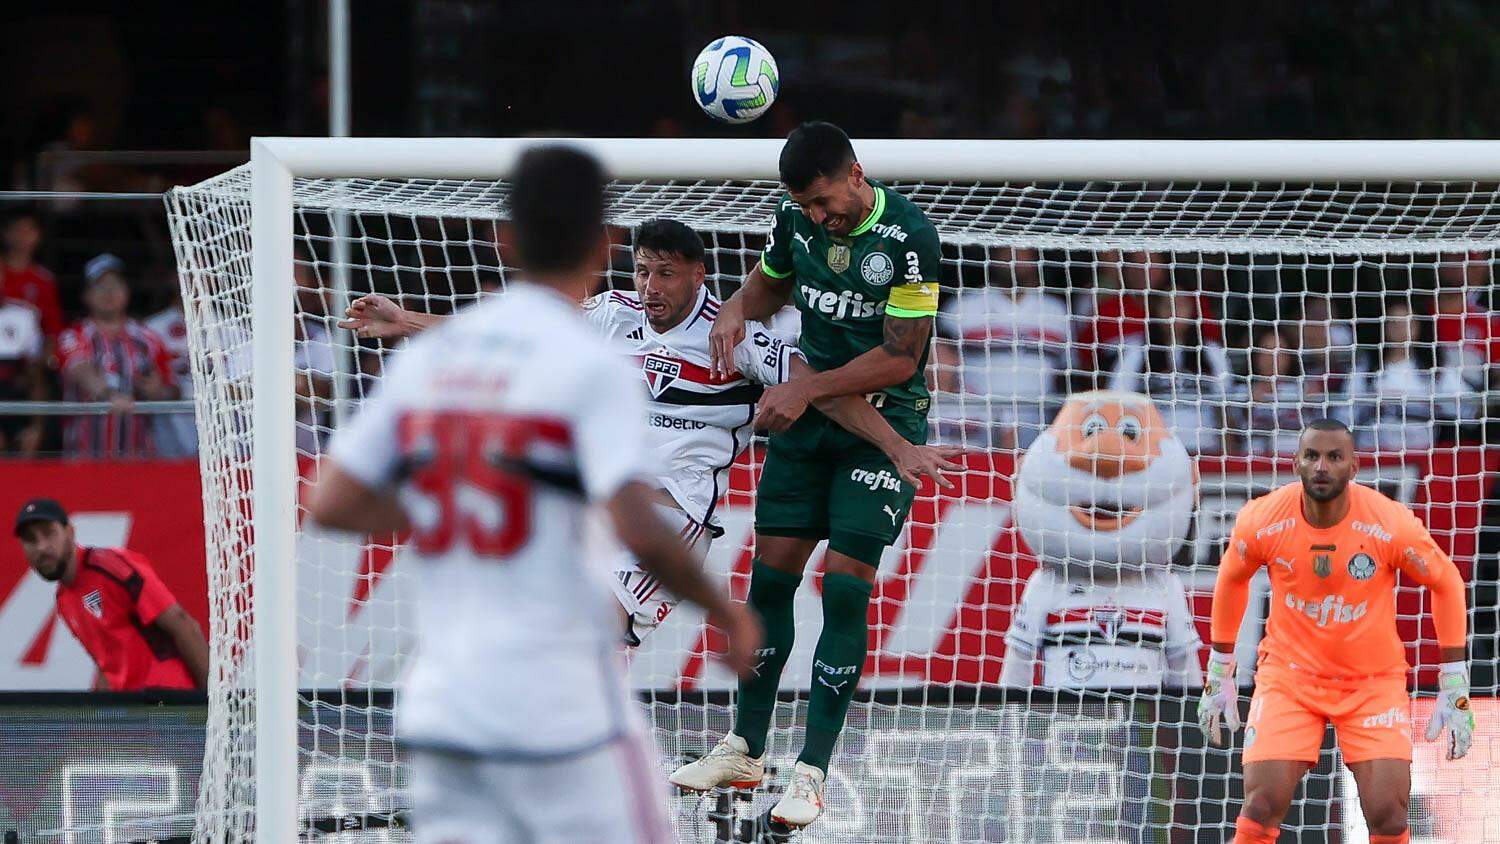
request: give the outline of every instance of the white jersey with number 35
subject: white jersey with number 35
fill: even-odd
[[[572,752],[608,741],[625,729],[629,703],[616,666],[619,623],[610,592],[607,560],[584,540],[589,504],[606,500],[630,480],[648,480],[644,401],[635,372],[583,317],[574,303],[547,289],[522,282],[423,335],[398,356],[377,393],[334,439],[330,455],[339,467],[373,489],[395,489],[414,529],[399,563],[413,572],[421,647],[400,699],[398,725],[403,738],[416,747],[448,747],[484,754],[548,755]]]

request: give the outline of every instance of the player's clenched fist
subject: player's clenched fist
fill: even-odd
[[[1425,735],[1426,741],[1436,741],[1446,727],[1448,731],[1446,758],[1450,760],[1462,758],[1467,754],[1472,743],[1474,720],[1469,698],[1469,686],[1464,664],[1444,663],[1439,678],[1439,695]]]
[[[1230,739],[1240,725],[1238,709],[1238,692],[1235,680],[1235,663],[1233,654],[1211,650],[1203,694],[1200,700],[1198,714],[1199,726],[1211,745],[1218,746],[1222,744],[1220,737],[1220,723],[1227,727]]]

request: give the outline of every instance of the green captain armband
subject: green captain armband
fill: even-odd
[[[784,279],[792,275],[792,271],[779,272],[771,268],[765,259],[764,255],[761,256],[760,267],[763,273],[769,277],[775,279]]]

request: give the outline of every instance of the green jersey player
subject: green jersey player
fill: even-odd
[[[929,400],[924,373],[940,277],[940,248],[936,229],[910,201],[866,176],[845,133],[831,124],[813,121],[791,132],[778,160],[780,176],[788,194],[780,201],[760,264],[722,308],[709,340],[716,368],[728,368],[746,319],[765,320],[791,300],[802,316],[800,348],[817,374],[765,391],[756,417],[758,426],[772,430],[756,504],[756,549],[748,600],[764,621],[766,638],[753,675],[740,681],[735,728],[706,756],[673,772],[672,783],[689,790],[752,786],[763,778],[766,740],[781,675],[794,640],[793,602],[809,557],[820,540],[828,539],[822,595],[823,627],[814,655],[805,740],[791,784],[771,812],[772,819],[798,828],[822,814],[822,782],[866,659],[868,606],[881,554],[898,536],[915,493],[886,458],[809,406],[827,396],[864,395],[911,443],[925,443]]]

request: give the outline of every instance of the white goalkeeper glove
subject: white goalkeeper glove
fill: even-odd
[[[1235,677],[1235,661],[1232,653],[1223,653],[1215,650],[1210,652],[1204,689],[1199,705],[1198,714],[1199,726],[1211,745],[1217,746],[1221,745],[1219,728],[1221,723],[1227,727],[1230,739],[1241,724],[1238,709],[1238,693]]]
[[[1474,718],[1470,704],[1466,662],[1451,662],[1442,664],[1439,677],[1439,694],[1425,736],[1427,741],[1437,741],[1446,726],[1448,730],[1448,737],[1446,758],[1452,760],[1464,757],[1471,747],[1474,727]]]

